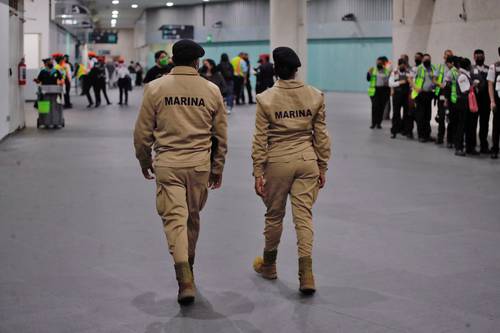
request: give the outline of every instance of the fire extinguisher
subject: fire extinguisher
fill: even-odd
[[[26,65],[23,58],[23,60],[18,64],[18,82],[19,86],[23,86],[26,85]]]

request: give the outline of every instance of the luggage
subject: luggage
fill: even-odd
[[[46,128],[61,128],[65,126],[65,122],[63,116],[63,99],[62,101],[63,86],[57,85],[42,85],[40,89],[41,91],[39,99],[37,103],[37,107],[39,115],[37,122],[37,128],[43,127]]]

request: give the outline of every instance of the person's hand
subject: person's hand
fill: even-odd
[[[263,176],[259,176],[261,177],[255,177],[255,191],[257,195],[261,197],[265,197],[266,194],[265,189],[265,184],[266,182]]]
[[[394,90],[391,90],[390,95],[392,98],[394,95]]]
[[[326,175],[324,173],[320,173],[318,180],[319,188],[321,189],[325,186],[326,182]]]
[[[407,80],[400,80],[399,83],[401,85],[403,85],[407,83]]]
[[[447,108],[448,108],[448,101],[446,98],[443,103],[444,107]]]
[[[490,105],[491,111],[496,111],[496,104],[494,100],[492,100]]]
[[[145,179],[150,180],[151,180],[155,179],[153,175],[155,174],[153,167],[149,167],[145,168],[142,168],[142,173]]]
[[[222,174],[217,174],[211,173],[209,177],[209,180],[208,187],[213,190],[218,189],[221,187],[222,183]]]

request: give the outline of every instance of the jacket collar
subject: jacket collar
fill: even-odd
[[[276,87],[284,89],[294,89],[299,88],[304,86],[304,83],[300,81],[296,80],[285,80],[279,79],[275,84]]]
[[[175,66],[171,71],[169,74],[174,75],[199,75],[197,70],[195,68],[187,66]]]

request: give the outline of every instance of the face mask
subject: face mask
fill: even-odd
[[[415,63],[418,67],[422,62],[422,60],[420,59],[415,59]]]
[[[159,60],[159,62],[160,66],[164,67],[168,65],[168,60],[166,57]]]
[[[430,67],[431,63],[429,60],[425,60],[427,61],[423,61],[424,66],[426,67]]]
[[[51,69],[55,66],[51,63],[50,63],[46,66],[50,69]]]
[[[383,69],[383,65],[381,64],[377,64],[377,68],[380,70]]]
[[[406,70],[405,66],[400,66],[399,69],[402,73],[403,72]]]
[[[481,66],[484,64],[485,59],[482,57],[480,57],[476,59],[476,63]]]

